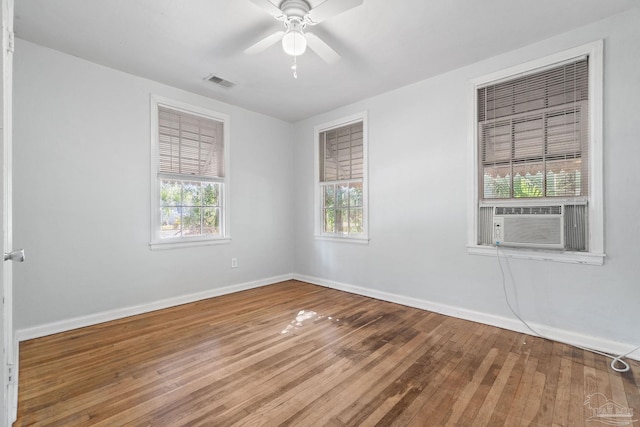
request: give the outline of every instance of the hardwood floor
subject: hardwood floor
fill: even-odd
[[[640,363],[631,360],[632,370],[622,375],[611,370],[605,358],[558,343],[492,327],[299,282],[285,282],[20,343],[18,426],[32,425],[167,426],[200,425],[231,426],[342,426],[346,425],[417,426],[606,426],[603,414],[597,419],[595,408],[604,405],[618,411],[617,421],[629,421],[626,425],[640,426]]]

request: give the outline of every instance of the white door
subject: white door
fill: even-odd
[[[2,201],[1,217],[2,229],[2,244],[6,262],[0,262],[0,277],[2,292],[2,300],[0,304],[2,311],[0,318],[2,323],[1,329],[3,348],[1,384],[2,388],[2,410],[0,420],[0,426],[10,426],[15,420],[17,413],[17,392],[16,369],[17,365],[14,342],[15,332],[13,328],[13,303],[12,260],[25,260],[18,252],[12,252],[12,192],[12,169],[11,165],[12,139],[12,92],[13,18],[13,0],[1,0],[1,19],[2,33],[1,38],[2,53],[0,57],[0,68],[2,76],[0,103],[1,130],[0,135],[2,148],[0,152],[2,168],[0,190]]]

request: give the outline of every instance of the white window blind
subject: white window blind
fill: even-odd
[[[523,76],[518,76],[481,87],[477,92],[478,106],[479,166],[480,180],[479,195],[481,200],[550,197],[576,197],[588,195],[588,143],[589,139],[588,108],[588,58],[584,57]]]
[[[159,174],[181,175],[190,177],[211,178],[224,178],[224,158],[223,123],[212,119],[158,105],[159,153]]]
[[[326,182],[344,180],[363,179],[364,154],[363,147],[363,123],[359,122],[320,133],[320,182]]]

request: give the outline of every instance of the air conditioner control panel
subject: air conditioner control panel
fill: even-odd
[[[498,217],[494,217],[493,222],[493,236],[492,241],[495,246],[499,246],[502,242],[504,238],[504,218]]]

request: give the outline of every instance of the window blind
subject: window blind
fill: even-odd
[[[364,175],[363,124],[362,122],[355,123],[320,133],[320,181],[324,182],[344,180],[362,179]]]
[[[477,98],[480,172],[482,185],[479,190],[481,199],[492,199],[588,196],[588,58],[584,57],[540,71],[487,85],[478,89]]]
[[[218,121],[162,106],[158,106],[159,132],[159,174],[183,175],[191,177],[220,178],[224,177],[224,162],[223,123]]]

